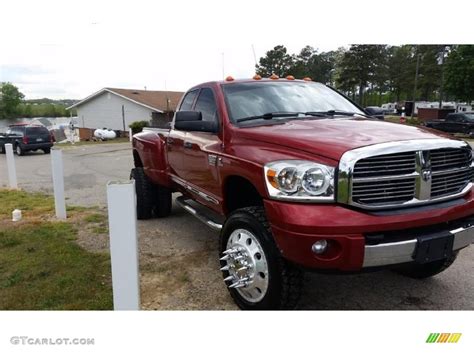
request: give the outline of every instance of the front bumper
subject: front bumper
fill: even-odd
[[[391,265],[412,262],[414,261],[414,257],[418,242],[418,239],[410,239],[408,240],[390,243],[384,243],[376,245],[366,245],[364,249],[364,257],[362,267],[373,267]],[[456,251],[468,246],[474,242],[474,225],[468,225],[449,231],[454,237],[453,251]]]
[[[454,233],[454,243],[453,250],[458,250],[473,242],[474,230],[467,223],[474,214],[474,195],[472,191],[465,196],[456,200],[417,208],[385,212],[373,212],[354,209],[342,205],[330,204],[300,204],[269,200],[264,201],[266,212],[276,244],[284,257],[290,261],[309,269],[324,269],[346,271],[358,271],[364,268],[397,264],[413,261],[413,256],[417,243],[417,237],[427,233],[444,231]],[[328,241],[329,247],[326,253],[317,255],[312,252],[311,248],[314,243],[322,239]],[[381,236],[380,240],[371,239],[374,235]]]

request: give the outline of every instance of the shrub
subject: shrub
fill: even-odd
[[[129,126],[132,130],[133,135],[134,134],[139,133],[142,131],[144,127],[148,127],[149,123],[148,121],[134,121],[136,122],[132,122]]]

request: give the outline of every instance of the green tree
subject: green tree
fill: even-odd
[[[364,93],[369,84],[373,81],[377,68],[377,64],[380,56],[385,46],[377,45],[352,45],[348,51],[344,53],[341,63],[341,71],[338,84],[346,90],[349,88],[357,86],[358,90],[358,100],[360,104],[363,104]]]
[[[445,73],[445,87],[447,92],[453,95],[456,99],[470,103],[474,98],[474,45],[459,45],[453,49],[446,60]]]
[[[313,47],[309,46],[305,46],[296,57],[293,66],[288,71],[296,78],[302,78],[310,76],[312,58],[318,53]]]
[[[24,95],[19,91],[17,87],[12,84],[7,82],[8,83],[1,83],[0,92],[0,118],[9,118],[14,117],[17,111],[18,106],[23,101]]]
[[[428,101],[431,101],[437,98],[441,84],[441,67],[439,59],[444,46],[436,45],[419,45],[418,48],[418,52],[421,56],[418,81],[417,99]]]
[[[414,80],[416,63],[415,51],[413,46],[409,45],[404,45],[400,46],[394,46],[389,49],[388,60],[388,90],[395,96],[390,98],[397,102],[408,98],[408,93],[412,93],[414,84]]]
[[[268,77],[274,74],[278,75],[280,77],[286,76],[290,74],[290,70],[294,65],[294,57],[288,53],[286,47],[281,45],[278,45],[271,50],[267,52],[265,57],[260,58],[259,63],[256,67],[256,73],[264,77]]]

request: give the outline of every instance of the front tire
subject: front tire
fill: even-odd
[[[230,295],[241,309],[248,310],[258,310],[291,309],[295,308],[301,295],[302,281],[303,274],[301,270],[283,259],[274,241],[263,207],[258,206],[239,209],[231,214],[226,221],[220,234],[220,246],[221,264],[224,280],[229,288]]]
[[[47,148],[43,149],[44,154],[50,154],[51,150],[51,148]]]
[[[457,253],[452,253],[451,257],[441,260],[432,262],[425,264],[412,264],[399,267],[394,269],[394,271],[404,276],[416,279],[423,279],[431,277],[436,275],[444,271],[448,268],[453,264],[457,257]]]

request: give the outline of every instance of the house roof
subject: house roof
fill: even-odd
[[[148,108],[154,111],[162,112],[169,111],[175,111],[178,104],[184,92],[166,91],[137,90],[133,89],[109,88],[104,88],[67,108],[68,110],[81,105],[106,92],[108,92],[116,95],[135,103]],[[166,103],[168,99],[170,103]]]

